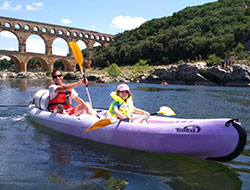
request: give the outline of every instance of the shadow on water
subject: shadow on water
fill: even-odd
[[[241,189],[242,183],[238,174],[231,168],[220,162],[206,160],[180,155],[165,155],[131,150],[94,142],[62,134],[45,128],[39,125],[32,123],[35,129],[35,140],[43,144],[48,144],[50,155],[50,167],[47,172],[48,179],[54,183],[68,183],[69,178],[67,168],[71,168],[71,173],[77,173],[84,182],[83,183],[89,188],[91,185],[98,186],[102,183],[110,185],[114,184],[133,189],[147,188],[150,189],[205,189],[209,186],[209,189]],[[101,180],[101,183],[94,181],[97,179]]]

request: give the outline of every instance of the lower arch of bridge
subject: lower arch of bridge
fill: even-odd
[[[40,65],[38,65],[42,67],[42,71],[48,71],[49,69],[49,68],[45,60],[39,57],[33,57],[30,59],[29,60],[27,64],[27,71],[29,71],[29,66],[28,68],[29,62],[32,58],[33,58],[37,59],[39,61]]]
[[[75,71],[75,64],[72,62],[70,62],[64,59],[60,59],[56,60],[53,64],[53,68],[54,70],[54,65],[56,61],[61,62],[63,66],[65,71]]]
[[[10,58],[15,64],[15,71],[18,72],[27,72],[28,64],[31,59],[34,58],[38,60],[43,71],[47,71],[51,72],[53,71],[55,62],[58,61],[62,63],[64,67],[65,71],[75,71],[76,69],[76,61],[71,57],[60,58],[52,57],[48,57],[42,58],[38,56],[25,55],[25,54],[20,56],[20,55],[17,56],[10,53],[5,53],[0,55],[2,58],[2,56],[6,56]]]
[[[20,68],[19,69],[20,65],[20,61],[17,57],[10,55],[4,55],[10,58],[15,64],[16,71],[18,71]]]

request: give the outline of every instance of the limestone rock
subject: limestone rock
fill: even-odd
[[[208,67],[206,63],[200,62],[195,64],[188,63],[184,64],[174,65],[168,68],[158,68],[150,75],[146,77],[140,79],[141,82],[161,82],[164,80],[169,83],[188,84],[195,84],[216,85],[224,85],[245,86],[249,86],[250,80],[250,70],[249,66],[237,64],[233,65],[233,67],[228,70],[223,69],[217,66]]]

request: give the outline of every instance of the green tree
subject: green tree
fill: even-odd
[[[10,71],[14,71],[15,69],[15,64],[12,60],[8,60],[4,58],[5,59],[0,60],[0,70],[2,71],[6,70]]]
[[[41,71],[42,67],[41,69],[41,65],[37,58],[33,58],[28,61],[27,70],[30,71]]]
[[[214,54],[222,58],[226,53],[235,51],[235,48],[238,43],[244,44],[250,40],[250,4],[249,0],[219,0],[219,1],[198,6],[188,7],[180,11],[173,14],[173,16],[153,19],[143,24],[138,28],[132,30],[117,34],[114,40],[110,43],[110,47],[98,49],[98,54],[95,53],[93,62],[99,66],[107,66],[107,63],[115,63],[118,65],[131,65],[135,64],[141,59],[146,60],[149,65],[176,63],[181,60],[191,59],[198,55],[202,55],[203,58],[208,58],[208,56]],[[241,56],[247,58],[248,54],[242,53]]]
[[[208,56],[209,60],[208,61],[209,65],[221,65],[222,59],[214,54]]]
[[[115,63],[111,64],[108,68],[108,72],[111,77],[118,77],[121,71],[120,70],[119,66],[116,64]]]

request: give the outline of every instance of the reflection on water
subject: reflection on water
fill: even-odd
[[[89,177],[91,178],[90,179],[100,178],[109,179],[111,176],[111,172],[112,171],[98,168],[89,168],[89,171],[93,172],[93,175]]]
[[[26,91],[27,89],[27,84],[28,86],[27,81],[28,80],[18,80],[18,84],[20,92],[21,91]]]
[[[73,185],[74,187],[78,186],[82,189],[124,189],[129,182],[125,179],[112,175],[112,170],[108,169],[103,166],[102,157],[100,153],[96,153],[92,151],[89,152],[88,149],[89,144],[85,144],[85,142],[78,139],[49,130],[48,130],[41,126],[34,123],[30,120],[31,124],[35,126],[34,131],[34,140],[40,143],[44,146],[49,148],[45,150],[49,157],[47,166],[45,170],[46,174],[46,178],[53,184],[60,185]]]
[[[49,143],[51,155],[53,162],[51,165],[56,165],[60,168],[51,168],[49,173],[53,175],[55,181],[55,170],[60,177],[57,176],[56,181],[69,178],[66,167],[70,167],[75,172],[87,181],[88,185],[92,182],[95,188],[97,184],[91,180],[99,179],[105,184],[110,183],[110,179],[114,180],[119,184],[125,184],[129,187],[130,185],[135,183],[138,174],[147,180],[147,186],[152,187],[152,189],[158,189],[159,183],[167,188],[168,187],[174,189],[205,189],[209,186],[209,189],[241,189],[242,183],[237,174],[234,170],[220,162],[209,161],[186,156],[174,155],[164,155],[130,150],[97,143],[72,137],[49,130],[45,129],[40,126],[36,126],[35,131],[35,135],[44,136],[54,140],[52,141],[45,138],[39,140],[43,143]],[[137,185],[141,187],[146,184],[141,185],[139,180]],[[153,176],[159,176],[156,181]],[[81,173],[77,171],[81,169]]]
[[[56,146],[56,154],[53,155],[52,160],[56,163],[62,163],[64,165],[71,164],[71,161],[70,154],[69,154],[71,150],[69,150],[69,147],[64,145],[65,144],[60,144],[60,146],[59,144],[57,148]],[[53,146],[52,148],[54,148]]]
[[[45,79],[47,80],[41,79],[9,79],[7,80],[0,80],[0,85],[2,88],[0,90],[7,90],[3,88],[4,86],[8,88],[19,89],[19,91],[25,91],[29,89],[27,88],[33,87],[31,88],[36,88],[40,89],[43,88],[47,88],[54,82],[51,80]]]

